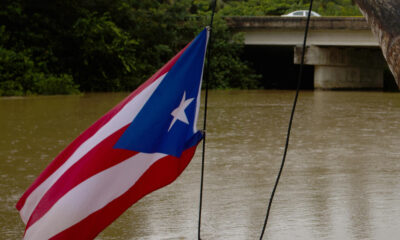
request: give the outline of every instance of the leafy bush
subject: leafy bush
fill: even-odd
[[[56,76],[52,74],[48,74],[38,71],[34,63],[26,53],[12,51],[0,47],[0,96],[17,96],[35,93],[42,94],[71,94],[79,92],[78,87],[72,80],[72,76],[64,74],[65,75]]]
[[[17,82],[10,80],[6,81],[0,82],[0,96],[19,96],[23,95],[23,87]]]
[[[32,87],[32,92],[45,95],[54,94],[74,94],[79,93],[78,86],[74,84],[73,79],[71,75],[64,74],[59,76],[50,75],[46,75],[42,73],[34,73],[32,76],[34,84],[33,89]]]
[[[25,91],[24,86],[27,86],[27,88],[31,88],[32,86],[29,80],[31,73],[32,73],[34,64],[29,58],[28,56],[23,53],[18,53],[11,50],[8,50],[0,47],[0,95],[4,96],[17,95],[24,95]]]

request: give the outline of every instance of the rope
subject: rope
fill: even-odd
[[[198,225],[198,240],[202,239],[201,238],[201,221],[202,207],[203,189],[204,175],[205,157],[206,135],[206,125],[207,115],[208,93],[209,86],[210,72],[210,65],[211,51],[212,35],[213,27],[212,29],[216,5],[216,0],[214,0],[212,4],[212,11],[210,23],[209,28],[210,26],[209,41],[209,42],[207,54],[207,62],[205,84],[205,99],[203,129],[203,134],[202,155],[201,175],[200,188],[199,210]]]
[[[304,61],[306,46],[308,32],[311,13],[312,10],[313,0],[310,0],[310,4],[307,19],[304,36],[304,40],[303,42],[301,60],[300,69],[298,77],[296,93],[295,96],[292,109],[288,127],[286,141],[285,145],[284,152],[281,164],[272,193],[271,194],[264,223],[260,238],[260,240],[262,240],[264,235],[267,224],[270,211],[275,193],[282,173],[284,166],[288,149],[290,136],[292,125],[293,120],[296,107],[302,80],[303,69]]]

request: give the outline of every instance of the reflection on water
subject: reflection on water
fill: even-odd
[[[301,93],[294,123],[287,161],[274,202],[265,239],[397,239],[400,234],[400,117],[400,95],[396,93],[364,92],[337,92],[316,91]],[[280,164],[291,105],[294,93],[290,91],[211,91],[209,101],[208,136],[206,158],[202,233],[203,239],[257,239],[260,233],[270,193]],[[0,239],[21,239],[24,229],[14,205],[24,191],[47,164],[75,137],[126,95],[127,94],[90,94],[83,96],[70,96],[11,98],[0,98]],[[197,239],[198,198],[201,148],[180,178],[171,185],[147,196],[132,207],[100,235],[97,239]]]

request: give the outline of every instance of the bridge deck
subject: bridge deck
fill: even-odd
[[[226,17],[229,27],[235,31],[244,32],[245,42],[246,45],[285,45],[292,46],[302,44],[306,22],[306,18],[302,17]],[[372,33],[364,17],[311,17],[310,30],[308,40],[308,45],[329,46],[348,46],[371,47],[378,47],[379,43]]]
[[[234,29],[248,29],[252,28],[255,29],[259,28],[268,29],[303,29],[306,24],[306,17],[290,17],[268,16],[258,17],[250,16],[244,16],[242,17],[227,17],[226,19],[230,27]],[[310,29],[315,30],[370,30],[370,28],[366,21],[364,17],[312,17],[310,20]]]

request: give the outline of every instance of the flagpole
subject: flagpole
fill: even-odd
[[[210,23],[209,28],[209,41],[207,55],[207,60],[205,84],[205,97],[204,110],[203,133],[202,156],[201,172],[200,189],[199,209],[198,226],[198,240],[202,239],[201,238],[201,225],[202,207],[203,189],[204,175],[205,157],[206,135],[206,125],[207,115],[208,93],[209,86],[210,72],[210,68],[211,50],[212,36],[213,26],[213,22],[216,6],[216,0],[212,1],[212,11]]]
[[[303,42],[301,59],[300,68],[298,77],[296,93],[295,96],[292,109],[288,127],[286,142],[283,156],[280,169],[278,173],[274,187],[272,192],[270,198],[265,219],[262,231],[261,233],[260,240],[262,240],[264,235],[267,224],[270,211],[275,193],[282,173],[284,166],[288,149],[290,136],[292,125],[293,120],[296,107],[302,80],[304,62],[306,47],[307,38],[309,27],[311,12],[312,10],[313,0],[310,0],[309,10],[308,13],[305,30],[304,34],[304,38]]]

